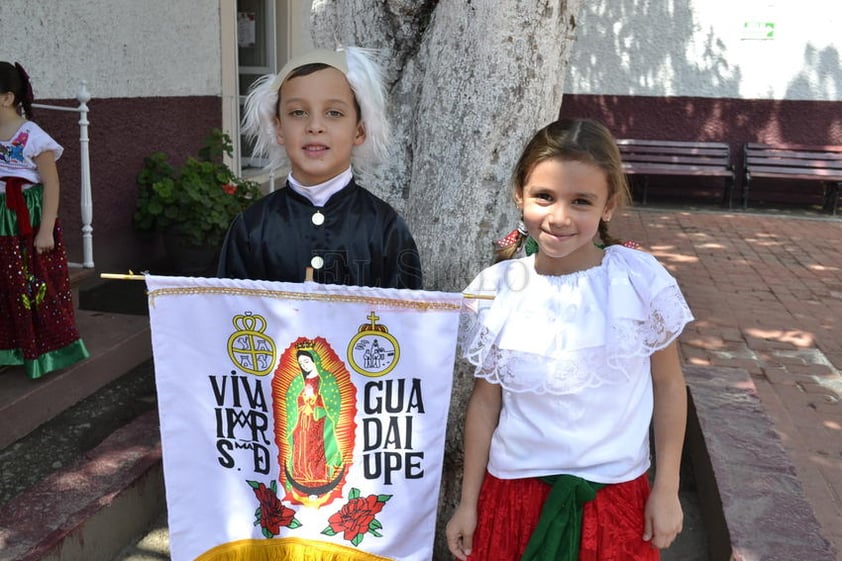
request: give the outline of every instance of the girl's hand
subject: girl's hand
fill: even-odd
[[[55,245],[54,239],[52,231],[44,228],[40,228],[35,238],[33,243],[38,254],[42,254],[53,249]]]
[[[39,230],[34,239],[35,249],[39,255],[55,248],[53,233],[58,214],[59,200],[59,181],[54,152],[49,149],[33,157],[43,186],[43,196]]]
[[[650,542],[653,547],[663,549],[670,546],[683,527],[683,513],[677,492],[662,490],[654,486],[645,506],[645,524],[643,540]]]
[[[472,542],[473,536],[476,526],[476,510],[464,507],[460,504],[451,518],[446,527],[446,536],[449,549],[452,554],[461,561],[465,561],[472,551]]]

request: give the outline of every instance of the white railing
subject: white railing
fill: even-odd
[[[87,89],[86,81],[82,80],[80,84],[80,88],[76,97],[79,102],[78,107],[68,107],[33,103],[34,108],[53,110],[78,112],[80,116],[78,123],[80,130],[81,207],[83,254],[83,263],[67,263],[72,267],[94,268],[92,233],[92,220],[93,210],[91,188],[88,125],[88,110],[87,102],[92,98]]]

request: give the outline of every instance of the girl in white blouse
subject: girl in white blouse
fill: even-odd
[[[508,237],[507,258],[525,250],[526,255],[501,261],[485,270],[469,285],[459,341],[463,356],[476,367],[474,387],[467,410],[461,501],[447,527],[448,548],[460,560],[505,561],[541,559],[576,560],[656,560],[681,530],[683,515],[678,496],[680,460],[686,420],[686,391],[675,339],[693,317],[673,277],[649,254],[624,246],[608,234],[608,223],[628,199],[628,189],[616,143],[605,127],[590,120],[561,120],[542,128],[527,145],[513,173],[514,198],[523,215],[519,234]],[[649,426],[654,419],[655,475],[651,490],[647,473],[650,467]]]

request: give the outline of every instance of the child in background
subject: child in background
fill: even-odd
[[[680,460],[686,419],[686,391],[675,340],[692,316],[674,278],[649,254],[625,247],[608,234],[608,223],[629,197],[615,141],[605,127],[590,120],[561,120],[541,129],[527,145],[513,173],[514,197],[526,228],[510,249],[520,248],[528,234],[538,251],[526,257],[501,261],[483,271],[466,289],[466,294],[490,298],[467,298],[459,341],[463,356],[476,367],[475,384],[466,413],[462,499],[447,527],[448,548],[459,560],[502,561],[543,559],[564,560],[656,560],[681,530],[683,514],[678,496]],[[655,475],[651,490],[647,474],[650,464],[649,427],[654,418]]]
[[[420,289],[422,285],[420,261],[415,242],[401,217],[386,203],[356,183],[353,171],[366,172],[385,158],[389,145],[389,131],[385,118],[386,98],[380,69],[366,50],[349,47],[335,51],[315,50],[290,61],[277,75],[267,75],[255,82],[246,101],[243,132],[255,141],[255,154],[269,156],[269,168],[291,167],[285,188],[265,196],[233,220],[221,252],[218,275],[223,277],[302,282],[309,267],[316,283]]]
[[[0,61],[0,266],[3,272],[0,299],[0,365],[23,365],[27,376],[34,379],[88,357],[88,352],[76,328],[65,251],[58,221],[59,183],[56,162],[64,149],[36,124],[31,121],[33,96],[28,76],[21,65]]]

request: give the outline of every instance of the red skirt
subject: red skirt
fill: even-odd
[[[519,561],[538,522],[543,504],[550,490],[550,486],[536,478],[509,480],[503,480],[486,473],[482,486],[478,506],[478,521],[473,540],[473,549],[468,561]],[[660,551],[643,540],[645,504],[650,490],[647,475],[645,474],[632,481],[606,486],[597,491],[596,498],[584,505],[579,561],[659,561]]]
[[[38,378],[50,371],[66,367],[89,356],[76,327],[74,308],[61,229],[57,220],[53,233],[55,242],[54,249],[39,255],[34,247],[34,236],[40,224],[42,187],[36,186],[22,192],[30,216],[32,233],[21,236],[16,212],[6,206],[5,194],[0,194],[0,265],[3,271],[0,275],[0,365],[22,365],[29,378]]]

